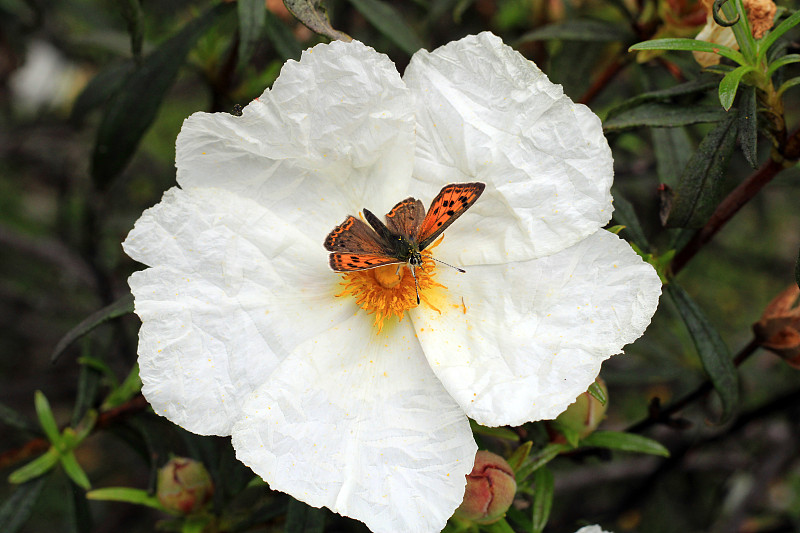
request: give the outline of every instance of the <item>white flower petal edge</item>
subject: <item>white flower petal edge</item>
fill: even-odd
[[[386,202],[398,201],[407,192],[413,164],[414,144],[414,111],[411,96],[389,58],[358,42],[346,43],[337,41],[304,51],[300,61],[287,61],[273,86],[244,108],[242,116],[238,117],[225,113],[196,113],[186,120],[177,140],[176,160],[178,182],[183,188],[202,187],[220,187],[254,200],[303,232],[320,225],[326,228],[321,235],[306,233],[320,245],[328,232],[346,216],[366,207],[379,209],[368,202],[377,197]]]
[[[423,305],[411,312],[415,328],[432,369],[468,416],[486,426],[517,425],[530,421],[554,418],[586,390],[599,373],[602,361],[615,354],[643,333],[656,309],[662,285],[652,266],[643,262],[625,241],[606,231],[599,231],[575,245],[551,256],[526,262],[470,267],[465,275],[446,269],[439,269],[439,279],[447,288],[447,302],[434,301],[441,314]]]
[[[325,249],[253,201],[221,189],[195,189],[186,191],[173,187],[158,205],[144,212],[122,246],[128,255],[154,268],[134,273],[129,281],[135,300],[135,310],[143,322],[139,335],[139,362],[144,394],[155,411],[194,433],[228,435],[233,422],[240,416],[241,401],[263,382],[282,358],[305,339],[352,316],[354,306],[333,296],[341,289],[327,267]]]
[[[447,44],[430,53],[423,50],[414,55],[403,78],[415,96],[417,122],[417,144],[412,191],[423,198],[432,198],[443,182],[484,181],[488,186],[481,199],[448,232],[448,239],[460,239],[463,235],[473,244],[458,255],[458,265],[499,263],[543,257],[570,246],[596,231],[609,221],[613,210],[610,189],[613,179],[613,160],[598,117],[585,106],[574,103],[531,62],[490,33],[486,32]],[[480,222],[480,233],[472,230]]]
[[[588,526],[585,526],[580,529],[574,533],[612,533],[602,529],[599,525],[592,525]]]
[[[267,481],[272,489],[286,492],[314,507],[325,506],[338,513],[361,520],[375,533],[439,532],[463,498],[467,473],[471,471],[477,449],[466,416],[433,375],[407,321],[389,325],[378,335],[360,312],[344,323],[301,344],[245,403],[243,419],[234,426],[232,437],[237,457]]]

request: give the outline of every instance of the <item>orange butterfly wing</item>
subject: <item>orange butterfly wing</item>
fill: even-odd
[[[386,225],[394,234],[402,236],[408,239],[415,239],[419,228],[425,216],[425,210],[424,205],[420,200],[410,197],[395,205],[386,216]]]
[[[451,224],[469,208],[475,203],[485,189],[485,184],[479,182],[447,184],[432,201],[427,214],[419,227],[416,239],[421,251],[434,240]]]
[[[405,262],[385,255],[375,255],[355,253],[331,253],[329,256],[329,264],[332,270],[339,272],[349,272],[370,269],[386,265],[403,263]]]
[[[326,250],[334,252],[378,254],[385,254],[389,251],[377,233],[363,221],[351,215],[347,217],[343,223],[337,226],[329,233],[324,242]]]

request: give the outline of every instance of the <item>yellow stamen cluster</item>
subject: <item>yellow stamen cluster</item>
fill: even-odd
[[[407,264],[395,264],[344,274],[342,283],[344,290],[336,296],[340,297],[351,295],[356,298],[356,303],[369,314],[375,314],[374,325],[379,333],[382,329],[385,321],[393,316],[402,321],[405,311],[417,306],[417,296],[414,279]],[[415,270],[419,289],[420,300],[436,310],[425,296],[425,291],[436,287],[447,288],[434,280],[436,264],[432,258],[430,251],[426,250],[422,252],[422,265]]]

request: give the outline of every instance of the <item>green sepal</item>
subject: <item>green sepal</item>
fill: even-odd
[[[608,399],[605,393],[600,386],[597,381],[594,381],[586,391],[597,400],[601,405],[606,406]]]
[[[639,435],[630,433],[611,431],[595,431],[580,442],[581,446],[597,447],[628,452],[643,453],[665,457],[669,457],[669,451],[660,443],[652,439]]]
[[[533,441],[525,441],[524,443],[517,447],[511,455],[507,460],[513,471],[515,471],[520,468],[529,455],[533,445]]]

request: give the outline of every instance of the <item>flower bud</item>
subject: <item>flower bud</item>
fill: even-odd
[[[513,501],[516,491],[515,475],[510,466],[502,457],[491,452],[481,450],[477,452],[472,472],[466,476],[467,480],[465,495],[462,503],[455,513],[456,517],[480,524],[490,524],[499,520],[503,517]]]
[[[762,347],[769,349],[785,360],[792,367],[800,369],[800,289],[795,283],[777,295],[768,305],[765,309],[760,320],[753,326],[755,337]]]
[[[201,509],[210,499],[213,493],[213,485],[209,475],[203,464],[192,459],[181,457],[174,457],[158,471],[157,488],[157,496],[160,503],[167,509],[185,514],[191,514]]]
[[[555,423],[550,427],[557,432],[568,432],[575,435],[581,439],[592,433],[599,425],[604,418],[608,406],[608,402],[604,405],[587,391],[583,393],[563,412],[555,419]],[[601,378],[597,378],[596,382],[607,398],[608,395],[606,384]],[[557,442],[564,442],[563,435],[558,435],[553,440]]]

